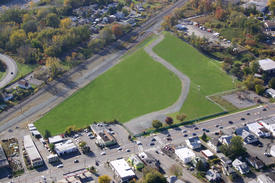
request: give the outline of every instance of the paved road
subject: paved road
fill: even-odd
[[[151,127],[152,125],[152,121],[155,119],[165,118],[165,115],[171,113],[178,112],[181,108],[188,94],[190,85],[190,79],[185,75],[168,62],[162,58],[157,55],[153,50],[154,47],[158,44],[164,39],[164,35],[162,33],[154,42],[144,48],[145,50],[155,61],[160,63],[173,73],[181,80],[182,84],[182,90],[180,95],[177,101],[172,105],[165,109],[147,114],[144,115],[131,120],[129,122],[125,123],[125,125],[133,134],[137,134]]]
[[[33,95],[20,104],[0,114],[0,132],[5,130],[16,124],[23,122],[30,121],[34,121],[40,118],[47,112],[70,96],[79,89],[83,87],[92,81],[97,77],[118,63],[119,63],[120,58],[132,48],[142,41],[158,28],[160,26],[154,26],[162,21],[163,17],[171,13],[175,7],[181,7],[185,2],[185,0],[179,0],[173,5],[168,7],[164,10],[153,17],[124,37],[120,40],[111,45],[99,54],[94,56],[65,74],[61,78],[54,81],[50,83]],[[125,49],[117,51],[115,48],[118,47],[118,43],[122,41],[129,40],[129,36],[137,35],[142,32],[143,32],[134,43],[132,43]]]
[[[17,65],[15,61],[13,59],[6,55],[0,54],[0,60],[6,65],[7,69],[6,68],[6,73],[5,77],[1,79],[0,84],[0,88],[2,88],[6,86],[8,84],[16,77],[17,71]]]

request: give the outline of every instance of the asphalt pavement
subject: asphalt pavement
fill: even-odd
[[[17,65],[15,61],[13,59],[6,55],[2,54],[0,54],[0,59],[6,66],[6,73],[4,77],[4,78],[1,79],[0,84],[0,88],[2,88],[9,84],[16,76],[17,72]]]

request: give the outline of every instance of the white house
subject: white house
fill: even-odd
[[[256,135],[256,136],[261,137],[266,137],[270,136],[270,134],[265,132],[263,129],[264,127],[258,123],[256,122],[252,123],[247,124],[247,126],[249,130],[250,131]]]
[[[258,62],[260,67],[263,72],[270,73],[274,73],[275,71],[275,62],[272,60],[268,58],[264,59],[258,61],[260,62]]]
[[[23,89],[27,89],[31,88],[31,85],[25,80],[21,80],[18,82],[18,86]]]
[[[221,176],[218,172],[213,170],[214,169],[209,169],[206,173],[205,177],[206,177],[208,181],[213,182],[219,181],[221,178]]]
[[[275,90],[271,88],[268,89],[264,92],[269,95],[273,98],[275,98]]]
[[[27,154],[31,163],[32,167],[36,167],[40,166],[44,164],[44,162],[32,139],[30,135],[26,135],[25,137],[24,135],[24,147]]]
[[[191,137],[186,140],[185,140],[188,147],[192,149],[196,149],[201,148],[201,142],[199,138],[200,137],[195,136],[197,137]]]
[[[50,137],[48,138],[49,144],[56,144],[64,141],[64,140],[61,135],[56,135],[58,136]]]
[[[63,142],[55,144],[55,150],[58,155],[59,156],[60,156],[71,153],[78,151],[78,149],[76,145],[69,141],[65,142]]]
[[[217,151],[218,153],[218,148],[219,144],[220,144],[218,139],[214,138],[211,138],[208,142],[207,144],[210,149],[216,153]]]
[[[201,153],[208,159],[212,158],[214,155],[210,150],[206,149],[207,150],[202,150]]]
[[[269,118],[259,121],[260,126],[261,125],[271,132],[272,135],[275,136],[275,117],[270,117],[272,118]]]
[[[257,178],[257,183],[275,183],[270,177],[265,175],[266,174],[260,174],[262,175],[258,175]]]
[[[244,143],[249,144],[253,143],[258,141],[258,138],[253,135],[253,134],[249,132],[249,130],[247,126],[243,127],[241,127],[236,129],[235,133],[237,134],[235,135],[241,136],[244,141]]]
[[[192,161],[193,158],[195,158],[195,153],[190,149],[186,147],[182,147],[184,148],[175,149],[175,153],[182,162],[186,164]]]
[[[246,174],[249,173],[249,168],[246,163],[239,160],[240,159],[236,159],[232,162],[232,166],[238,171],[242,174]]]
[[[270,153],[274,158],[275,156],[275,145],[272,145],[270,149]]]
[[[232,137],[232,135],[223,135],[219,138],[219,142],[226,145],[229,145],[231,141]]]

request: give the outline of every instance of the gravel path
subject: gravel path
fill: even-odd
[[[185,75],[175,68],[175,67],[165,60],[157,55],[153,50],[154,47],[158,44],[164,39],[164,35],[162,34],[161,34],[158,39],[157,39],[152,43],[144,48],[147,53],[148,54],[157,62],[161,63],[164,66],[169,70],[178,76],[178,77],[182,82],[182,89],[181,94],[177,101],[172,105],[165,109],[158,111],[153,112],[133,119],[126,123],[125,122],[125,126],[134,134],[136,134],[140,133],[148,128],[152,127],[152,121],[156,119],[163,121],[165,120],[167,114],[178,112],[181,108],[188,94],[190,85],[190,79]]]
[[[17,71],[17,65],[15,61],[11,58],[5,55],[1,54],[0,55],[0,60],[5,64],[7,68],[6,70],[6,74],[2,80],[1,78],[0,84],[0,88],[2,88],[6,86],[8,84],[16,77]]]

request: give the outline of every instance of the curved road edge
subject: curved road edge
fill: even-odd
[[[181,81],[182,83],[182,88],[181,93],[177,101],[172,105],[167,108],[161,110],[146,114],[142,116],[133,119],[126,123],[125,124],[126,127],[134,134],[140,133],[145,130],[151,127],[152,127],[152,121],[156,119],[164,120],[165,119],[165,115],[168,114],[180,111],[181,108],[188,95],[190,86],[190,79],[171,64],[156,54],[153,50],[154,47],[158,44],[164,39],[164,35],[162,34],[157,38],[159,39],[154,40],[151,44],[147,45],[144,49],[148,55],[152,57],[155,61],[160,63],[161,64],[176,75]]]
[[[17,65],[15,61],[13,59],[6,55],[0,54],[0,60],[7,66],[6,73],[5,77],[2,80],[1,78],[0,84],[0,88],[2,88],[9,84],[16,76],[17,72]]]

